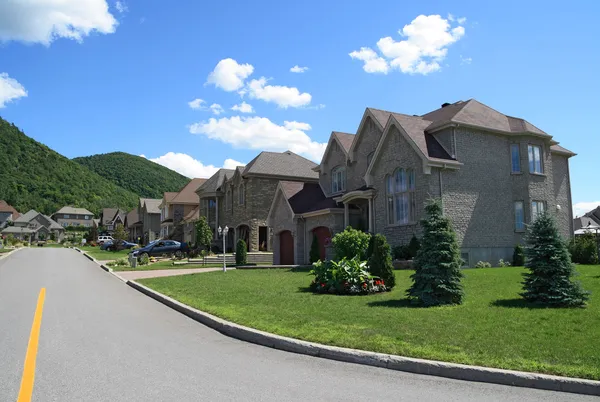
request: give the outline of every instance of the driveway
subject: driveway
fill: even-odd
[[[30,249],[20,251],[0,261],[0,401],[17,401],[33,318],[40,289],[45,287],[45,301],[41,323],[32,401],[328,401],[516,401],[595,401],[593,397],[425,376],[339,362],[284,352],[232,339],[210,329],[141,294],[102,270],[76,251],[68,249]]]

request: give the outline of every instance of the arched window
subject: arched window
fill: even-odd
[[[239,200],[238,200],[240,205],[244,205],[245,201],[245,188],[244,184],[240,184],[239,189]]]
[[[403,169],[399,168],[391,175],[386,176],[386,204],[388,224],[407,224],[415,221],[416,198],[415,197],[415,175],[414,170],[408,169]]]
[[[346,172],[344,166],[339,166],[332,169],[331,179],[332,187],[332,193],[335,193],[343,191],[346,189]]]

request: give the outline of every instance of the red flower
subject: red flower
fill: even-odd
[[[367,288],[367,284],[365,282],[363,285],[363,288],[367,289],[365,288]]]
[[[321,287],[325,287],[326,285],[327,284],[323,283],[322,282]]]

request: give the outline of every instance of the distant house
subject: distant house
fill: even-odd
[[[585,228],[590,227],[600,226],[600,204],[598,207],[584,214],[583,216],[574,218],[573,221],[573,227],[574,231]]]
[[[183,234],[177,234],[173,232],[183,219],[187,216],[195,209],[199,206],[199,198],[195,191],[206,182],[206,179],[200,178],[194,178],[178,192],[165,192],[160,206],[161,212],[161,222],[160,237],[165,238],[175,236],[174,240],[178,240],[183,241]]]
[[[94,217],[93,213],[84,208],[77,208],[70,206],[65,206],[56,212],[52,215],[52,219],[62,226],[64,227],[73,226],[77,226],[92,227]]]
[[[59,224],[49,217],[34,210],[30,210],[26,214],[22,215],[14,221],[14,226],[7,227],[1,231],[3,236],[12,235],[16,238],[27,241],[46,240],[54,237],[55,241],[60,241],[64,236],[65,229]]]
[[[0,200],[0,230],[6,226],[11,222],[14,222],[21,214],[13,207],[3,200]]]
[[[196,223],[200,216],[200,207],[198,206],[185,216],[182,221],[183,225],[183,241],[189,244],[196,244],[196,229],[195,231]]]
[[[102,211],[100,225],[104,227],[105,231],[106,231],[112,234],[114,230],[118,224],[124,225],[125,223],[126,212],[118,208],[104,208]]]
[[[139,209],[139,214],[142,224],[142,243],[146,244],[158,238],[160,234],[161,226],[161,212],[160,205],[163,199],[156,199],[140,198]]]
[[[142,223],[140,218],[138,206],[129,212],[126,216],[124,225],[127,231],[128,231],[128,235],[129,241],[137,243],[138,241],[141,242],[142,236]]]

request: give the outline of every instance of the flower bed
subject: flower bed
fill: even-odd
[[[349,260],[345,258],[339,261],[328,261],[324,262],[320,261],[314,264],[310,274],[315,276],[309,287],[314,293],[326,293],[342,295],[363,295],[384,292],[388,290],[384,282],[381,278],[372,275],[368,272],[367,263],[355,257]]]

